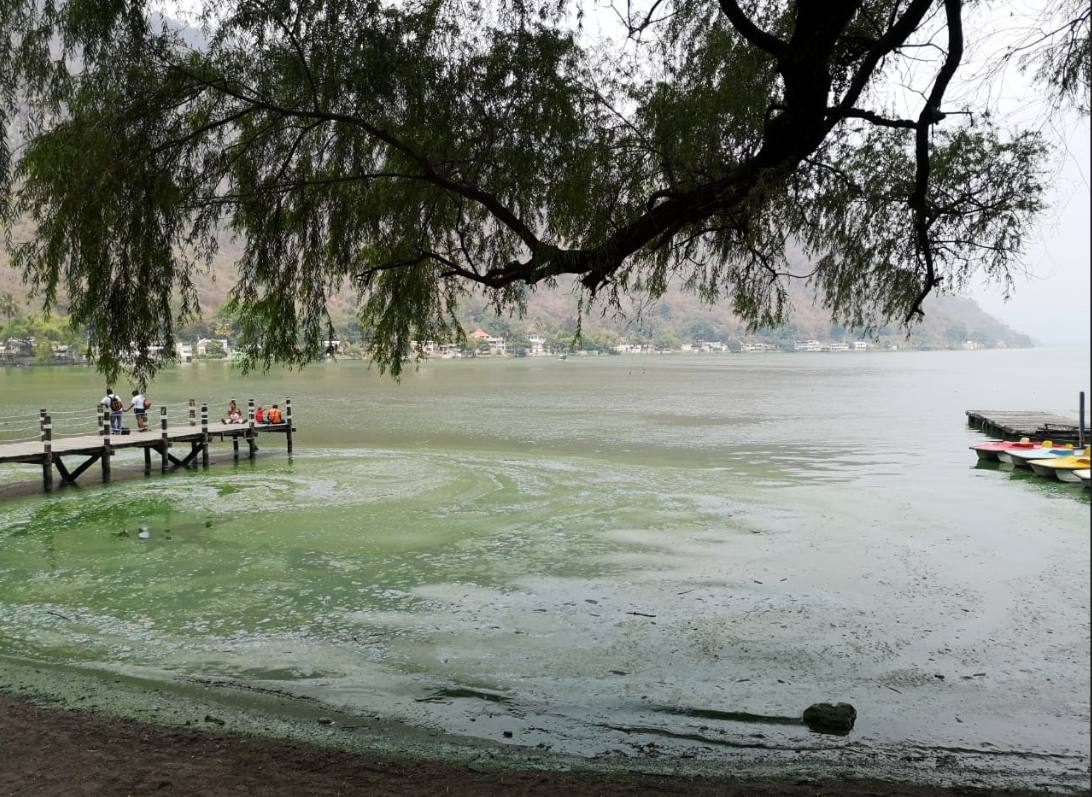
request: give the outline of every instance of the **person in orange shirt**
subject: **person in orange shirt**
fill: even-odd
[[[283,423],[283,416],[277,404],[274,404],[267,412],[266,417],[269,424],[279,424]]]

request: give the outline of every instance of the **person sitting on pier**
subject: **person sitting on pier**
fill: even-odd
[[[231,399],[229,404],[227,417],[221,419],[221,423],[230,424],[241,423],[242,419],[241,412],[235,400]]]
[[[147,431],[147,409],[150,407],[151,403],[144,395],[137,390],[133,390],[131,404],[129,409],[133,410],[137,425],[139,431]]]
[[[100,404],[106,407],[109,412],[111,430],[120,433],[123,431],[123,420],[124,404],[118,395],[116,395],[111,387],[107,387],[105,395]]]
[[[283,423],[283,418],[280,410],[277,404],[273,404],[266,417],[269,424],[279,424]]]
[[[258,406],[255,413],[255,422],[258,424],[262,424],[266,422],[265,415],[265,410],[263,406]]]

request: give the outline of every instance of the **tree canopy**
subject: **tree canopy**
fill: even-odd
[[[37,234],[10,243],[14,262],[49,303],[63,290],[107,372],[126,362],[143,376],[155,370],[150,345],[173,347],[173,327],[197,311],[192,276],[230,233],[244,245],[232,297],[243,349],[259,361],[303,362],[320,354],[328,332],[327,296],[349,286],[358,293],[362,325],[372,331],[377,363],[397,374],[414,341],[459,337],[456,304],[468,288],[486,290],[498,311],[518,312],[529,291],[567,277],[576,281],[584,302],[610,308],[635,291],[657,296],[674,279],[710,302],[724,301],[754,326],[776,324],[786,316],[786,280],[806,277],[838,323],[862,328],[894,319],[911,324],[930,291],[957,290],[978,276],[1011,283],[1029,227],[1042,206],[1045,145],[1035,130],[1000,130],[985,107],[949,106],[945,98],[974,30],[963,25],[968,0],[643,0],[615,10],[621,35],[596,38],[578,0],[204,0],[196,28],[162,16],[163,4],[137,0],[0,0],[0,122],[16,133],[17,147],[0,145],[0,212],[8,223],[30,218]],[[1087,13],[1063,34],[1077,56],[1041,66],[1063,96],[1087,97]]]

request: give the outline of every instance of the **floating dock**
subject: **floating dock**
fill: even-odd
[[[123,449],[142,449],[144,457],[144,473],[151,474],[153,454],[159,459],[159,468],[162,473],[178,468],[195,468],[199,457],[203,468],[209,468],[209,449],[213,442],[231,441],[234,459],[239,459],[241,441],[247,446],[247,456],[253,460],[258,449],[257,440],[261,434],[274,433],[285,435],[287,453],[292,454],[294,432],[291,399],[285,401],[284,421],[278,424],[256,423],[254,399],[248,401],[248,418],[240,423],[209,422],[207,404],[201,404],[199,422],[195,400],[189,400],[188,424],[169,428],[167,407],[161,407],[157,425],[153,413],[149,413],[146,431],[131,429],[126,433],[120,433],[110,427],[109,412],[103,407],[96,416],[97,433],[54,437],[53,418],[45,408],[37,417],[40,434],[39,440],[0,443],[0,463],[36,464],[41,466],[44,491],[54,488],[54,469],[59,477],[60,484],[74,484],[95,462],[99,464],[102,483],[111,480],[111,460],[117,451]]]
[[[966,410],[969,425],[985,433],[1015,439],[1024,437],[1059,442],[1082,442],[1081,426],[1077,420],[1050,413],[1034,411]]]

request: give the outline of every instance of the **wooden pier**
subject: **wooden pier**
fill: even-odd
[[[1077,420],[1045,412],[1033,411],[969,410],[966,413],[969,425],[986,433],[1006,438],[1017,439],[1024,437],[1059,442],[1081,442],[1081,426]]]
[[[248,400],[248,417],[241,422],[225,423],[218,420],[209,424],[207,403],[200,405],[199,423],[196,402],[191,399],[188,406],[188,424],[172,427],[168,426],[168,407],[159,407],[158,423],[153,411],[149,413],[145,431],[130,429],[125,434],[111,428],[109,411],[103,406],[97,412],[95,424],[100,429],[95,433],[54,437],[54,421],[47,409],[42,409],[37,417],[40,435],[38,440],[0,443],[0,463],[20,463],[41,465],[44,490],[49,491],[54,487],[54,469],[59,477],[60,484],[76,485],[76,480],[97,462],[103,483],[111,480],[111,460],[120,449],[142,449],[145,475],[151,474],[153,454],[159,459],[159,470],[164,473],[177,468],[196,468],[198,457],[202,467],[208,469],[210,444],[231,440],[234,460],[239,460],[241,442],[246,445],[248,458],[253,459],[258,451],[257,440],[261,434],[274,433],[285,435],[287,453],[292,454],[294,429],[291,399],[286,399],[282,423],[256,423],[254,399]]]

